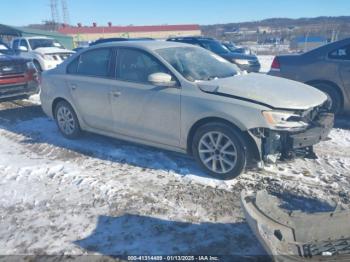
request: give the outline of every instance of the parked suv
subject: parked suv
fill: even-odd
[[[161,41],[128,41],[102,44],[88,48],[73,56],[53,70],[42,73],[41,105],[45,113],[55,120],[60,131],[66,138],[76,138],[84,130],[179,152],[191,154],[208,173],[220,179],[234,178],[243,171],[247,162],[291,158],[297,153],[313,157],[312,146],[322,140],[326,139],[333,125],[333,115],[324,112],[327,99],[326,95],[314,88],[297,82],[260,74],[240,74],[232,64],[218,56],[202,48],[180,43]]]
[[[302,82],[315,87],[320,90],[326,93],[329,98],[331,105],[331,112],[338,113],[350,113],[350,37],[318,48],[302,54],[292,55],[282,55],[275,57],[275,58],[271,66],[270,75],[282,77]]]
[[[33,63],[28,59],[24,59],[16,56],[10,55],[14,53],[4,44],[0,42],[0,101],[5,101],[21,99],[26,98],[31,95],[37,93],[39,89],[38,86],[38,77],[37,72]]]
[[[19,55],[24,58],[27,58],[32,60],[38,71],[48,70],[54,68],[75,52],[65,49],[59,42],[54,39],[46,37],[22,37],[13,39],[12,44],[12,49]]]
[[[237,65],[240,69],[249,72],[259,72],[260,68],[260,63],[255,55],[248,55],[236,53],[231,52],[229,49],[224,46],[218,41],[212,38],[204,37],[177,37],[175,38],[170,38],[166,41],[180,42],[199,46],[211,51],[222,57],[232,63]]]

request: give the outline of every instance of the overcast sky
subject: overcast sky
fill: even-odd
[[[96,21],[100,25],[105,25],[110,21],[115,25],[128,25],[185,24],[189,23],[204,24],[253,21],[274,17],[286,17],[293,18],[306,17],[350,15],[350,0],[66,0],[68,4],[71,24],[77,24],[79,21],[85,25],[89,25]],[[32,23],[40,23],[51,18],[50,4],[50,0],[2,0],[0,7],[0,23],[11,25],[24,25]]]

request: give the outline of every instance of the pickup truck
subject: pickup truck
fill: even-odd
[[[30,59],[26,59],[12,55],[15,53],[5,44],[0,41],[0,102],[13,100],[22,99],[26,98],[33,94],[37,93],[39,90],[39,84],[38,73],[34,65]]]
[[[59,64],[61,63],[71,55],[75,52],[64,48],[59,42],[52,38],[37,36],[39,37],[24,37],[14,38],[11,45],[12,49],[21,57],[31,59],[39,72],[55,68]]]

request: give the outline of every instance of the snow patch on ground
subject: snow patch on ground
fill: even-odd
[[[258,55],[258,59],[261,65],[261,67],[260,72],[265,73],[267,73],[270,69],[272,62],[275,56],[269,55]]]
[[[331,133],[332,140],[317,145],[315,149],[319,156],[317,160],[299,159],[289,163],[283,163],[260,170],[249,170],[233,181],[219,181],[204,174],[191,159],[179,154],[138,145],[96,135],[87,134],[77,141],[67,140],[60,135],[54,122],[45,117],[36,106],[26,104],[21,108],[17,105],[0,109],[0,212],[0,254],[83,254],[88,253],[111,254],[202,254],[242,255],[265,254],[245,222],[239,203],[241,189],[257,190],[262,189],[285,196],[292,195],[313,199],[312,205],[341,203],[345,207],[350,207],[350,138],[350,126],[345,118]],[[310,207],[305,200],[299,203],[303,209]]]

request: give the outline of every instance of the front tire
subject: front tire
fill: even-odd
[[[63,136],[69,139],[75,139],[79,137],[81,133],[81,131],[78,119],[75,112],[71,106],[70,104],[65,101],[61,101],[59,102],[58,102],[55,108],[55,117],[56,123],[59,129]]]
[[[247,158],[246,148],[243,137],[241,134],[232,127],[223,123],[210,123],[202,126],[198,129],[194,136],[192,146],[192,150],[194,157],[200,166],[210,175],[218,179],[225,180],[232,179],[240,175],[246,166]]]

